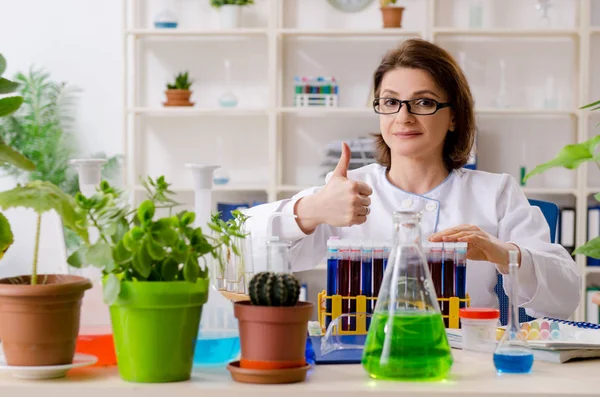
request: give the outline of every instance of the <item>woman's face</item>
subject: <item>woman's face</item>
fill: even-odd
[[[439,109],[436,113],[429,115],[416,115],[408,112],[408,107],[405,102],[401,107],[399,112],[394,114],[380,114],[380,127],[383,138],[390,149],[392,159],[399,156],[421,159],[441,158],[445,139],[447,132],[454,130],[454,117],[450,107]],[[420,69],[404,68],[398,68],[386,73],[382,80],[379,98],[389,98],[399,100],[424,99],[411,107],[413,111],[417,110],[415,105],[420,105],[424,108],[433,106],[432,99],[440,103],[445,103],[451,100],[446,94],[434,81],[428,73]],[[380,101],[380,106],[393,106],[398,103],[391,101]]]

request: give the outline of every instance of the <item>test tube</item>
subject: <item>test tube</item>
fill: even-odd
[[[373,297],[372,280],[373,256],[373,251],[372,242],[365,242],[362,246],[362,252],[361,257],[362,261],[361,284],[361,294],[367,298],[366,305],[366,309],[367,313],[372,313],[372,300],[368,299]],[[367,316],[366,323],[367,329],[369,329],[370,322],[371,318]]]
[[[455,294],[458,298],[462,299],[466,298],[466,266],[467,244],[466,242],[460,242],[456,243],[455,250],[455,265],[456,269],[455,274]],[[465,302],[460,302],[460,307],[462,308],[466,306]]]
[[[437,297],[443,297],[442,292],[442,257],[443,243],[432,243],[430,252],[431,258],[429,264],[432,280],[434,286],[435,292]]]
[[[373,280],[373,296],[378,297],[382,282],[384,273],[384,246],[380,243],[375,243],[373,247],[373,270],[372,274]]]
[[[349,244],[348,240],[340,240],[338,263],[338,294],[342,296],[342,314],[347,314],[349,311],[348,299],[343,298],[349,296],[350,288],[350,267]],[[347,331],[349,327],[348,317],[345,317],[341,319],[342,325],[342,330]]]
[[[336,285],[337,281],[339,246],[339,237],[329,237],[327,244],[328,251],[327,266],[327,295],[329,298],[326,302],[326,313],[331,313],[325,316],[326,329],[332,321],[331,312],[332,314],[332,297],[338,293]]]
[[[361,282],[361,247],[359,243],[353,242],[350,248],[350,296],[356,298],[360,294]],[[356,299],[350,299],[350,313],[356,313],[357,307],[357,303]],[[356,331],[356,317],[350,317],[350,331]]]
[[[443,298],[450,298],[454,296],[454,285],[455,263],[455,243],[443,243]],[[444,301],[442,307],[442,315],[449,316],[449,301]],[[444,320],[446,328],[449,328],[449,318],[447,317]]]
[[[391,246],[392,246],[391,242],[384,242],[383,245],[383,265],[384,273],[387,266],[391,250]]]

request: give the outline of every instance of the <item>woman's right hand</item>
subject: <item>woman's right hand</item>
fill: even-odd
[[[307,234],[311,234],[319,224],[327,224],[332,226],[343,227],[361,224],[365,222],[370,211],[369,207],[371,203],[369,196],[373,193],[371,187],[363,182],[347,179],[347,172],[351,157],[351,153],[347,144],[343,143],[341,157],[329,180],[323,189],[313,195],[304,197],[297,201],[294,211],[298,225]]]

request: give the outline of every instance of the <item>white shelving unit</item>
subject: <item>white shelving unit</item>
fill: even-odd
[[[495,172],[509,172],[518,178],[518,169],[525,158],[533,157],[530,168],[553,157],[564,144],[584,141],[594,133],[591,115],[578,107],[600,98],[600,82],[591,76],[600,59],[600,29],[600,17],[591,14],[600,12],[600,0],[556,0],[554,11],[559,22],[555,28],[535,28],[530,24],[535,0],[487,1],[495,20],[486,19],[487,27],[475,29],[464,23],[464,13],[468,12],[468,0],[399,0],[406,8],[403,29],[382,29],[377,1],[359,14],[346,14],[335,10],[323,0],[256,0],[256,5],[243,10],[251,16],[241,29],[225,30],[218,28],[216,12],[208,6],[209,0],[194,1],[193,9],[183,10],[178,29],[164,30],[151,28],[154,0],[125,0],[123,28],[125,83],[124,142],[127,158],[126,182],[131,192],[142,192],[137,176],[165,174],[176,192],[189,197],[191,193],[191,176],[183,165],[187,162],[217,162],[215,137],[225,140],[224,164],[231,172],[231,184],[215,187],[216,198],[226,201],[271,201],[290,196],[306,187],[323,182],[318,164],[322,148],[327,141],[355,138],[378,130],[378,119],[368,104],[371,75],[383,51],[410,37],[420,37],[442,45],[456,56],[462,51],[475,55],[489,47],[491,53],[478,59],[472,58],[466,70],[477,103],[479,168]],[[526,195],[574,207],[577,211],[576,243],[581,246],[586,240],[588,203],[591,193],[600,192],[600,172],[596,181],[586,166],[574,172],[554,169],[523,188]],[[292,107],[293,75],[334,75],[340,83],[340,108],[302,108]],[[491,103],[497,77],[492,74],[492,61],[504,56],[517,58],[514,64],[523,80],[513,80],[513,86],[523,90],[514,93],[512,108],[497,108]],[[164,84],[176,73],[191,68],[196,106],[188,108],[162,108]],[[216,97],[222,88],[221,58],[232,57],[236,92],[241,100],[238,108],[219,108]],[[544,108],[533,98],[544,90],[542,74],[548,71],[555,74],[558,105],[553,109]],[[581,287],[585,291],[588,274],[600,273],[600,269],[586,268],[586,259],[578,255],[577,262],[585,276]],[[575,318],[583,319],[585,308],[585,292]],[[555,56],[551,64],[538,59],[538,53]],[[521,141],[533,146],[520,148]],[[521,58],[533,53],[535,57]]]

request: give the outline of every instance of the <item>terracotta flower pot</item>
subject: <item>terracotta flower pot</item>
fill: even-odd
[[[313,311],[314,304],[310,302],[298,302],[296,306],[286,307],[255,306],[248,301],[234,303],[234,313],[238,321],[240,334],[241,354],[240,367],[255,369],[277,369],[296,368],[306,365],[305,356],[305,350],[307,334],[307,327]]]
[[[167,102],[164,103],[164,106],[192,106],[195,104],[189,100],[192,94],[192,90],[174,89],[170,90],[166,90],[165,93],[167,97]]]
[[[403,12],[405,8],[403,7],[382,7],[381,10],[383,21],[383,28],[400,28],[402,24],[402,20]]]
[[[76,342],[79,330],[81,301],[86,290],[91,288],[92,284],[87,278],[71,275],[38,275],[38,285],[30,285],[30,276],[24,276],[0,279],[0,336],[7,364],[17,366],[44,366],[70,364],[74,358]]]

